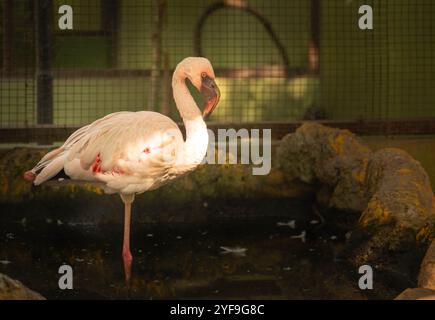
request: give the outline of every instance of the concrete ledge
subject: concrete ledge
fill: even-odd
[[[207,204],[215,203],[218,205],[232,202],[245,203],[246,207],[264,198],[264,204],[275,199],[299,199],[313,194],[313,188],[298,181],[287,182],[281,171],[274,167],[268,175],[262,176],[253,176],[251,165],[203,165],[190,174],[174,181],[156,190],[144,193],[136,197],[134,204],[134,219],[144,222],[188,220],[194,222],[203,220],[207,210]],[[78,219],[93,219],[101,223],[118,221],[118,215],[102,214],[106,212],[122,212],[122,203],[118,195],[104,195],[102,190],[89,184],[79,186],[70,184],[63,185],[55,181],[36,187],[22,178],[23,172],[33,167],[48,149],[22,148],[15,148],[0,152],[0,203],[3,208],[3,213],[7,215],[7,207],[26,206],[26,210],[34,208],[36,216],[49,212],[55,212],[61,210],[63,215],[70,214],[72,210]],[[232,215],[246,216],[246,212],[232,210]],[[189,213],[189,218],[183,217],[180,208]]]

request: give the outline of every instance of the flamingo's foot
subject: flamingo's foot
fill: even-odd
[[[123,250],[122,256],[123,258],[124,268],[126,285],[129,286],[131,277],[131,270],[133,258],[131,254],[130,250]]]
[[[24,173],[23,178],[27,181],[32,182],[34,181],[36,177],[35,173],[33,173],[33,172],[29,170]]]

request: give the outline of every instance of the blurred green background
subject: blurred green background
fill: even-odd
[[[321,110],[324,117],[333,120],[396,119],[435,117],[435,83],[435,4],[433,0],[392,0],[374,1],[330,0],[321,2],[320,29],[320,76],[305,74],[288,79],[280,77],[240,78],[218,77],[223,99],[210,120],[222,122],[285,121],[300,120],[311,110]],[[55,72],[54,87],[54,123],[60,125],[81,125],[113,111],[146,109],[151,81],[144,76],[103,77],[74,75],[75,71],[95,69],[146,70],[152,68],[152,51],[150,39],[152,28],[152,1],[121,0],[116,14],[104,12],[104,0],[68,0],[74,11],[74,31],[62,31],[57,28],[57,8],[66,1],[54,0],[54,37],[53,60],[54,70],[71,70],[66,76]],[[207,20],[202,34],[204,55],[211,60],[215,68],[257,68],[281,64],[281,57],[261,25],[255,19],[244,12],[231,9],[224,9],[218,11]],[[35,57],[29,46],[33,33],[31,17],[32,10],[27,1],[16,1],[14,7],[15,40],[14,45],[14,65],[16,69],[25,68],[27,77],[12,76],[5,72],[0,73],[0,124],[4,126],[35,125],[35,86],[33,75]],[[311,27],[310,8],[311,2],[307,0],[278,1],[250,0],[249,4],[265,16],[286,48],[291,67],[307,68]],[[193,29],[200,15],[213,1],[199,0],[178,1],[168,0],[163,33],[163,51],[168,57],[171,70],[184,57],[193,55]],[[363,4],[372,5],[374,12],[374,30],[361,31],[358,27],[358,7]],[[109,17],[116,17],[118,28],[114,31]],[[171,115],[179,120],[175,107],[171,101]],[[4,3],[0,2],[0,10],[3,18]],[[160,111],[161,102],[153,109]]]

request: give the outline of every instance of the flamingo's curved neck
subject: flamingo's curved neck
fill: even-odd
[[[201,112],[188,89],[185,81],[186,79],[185,75],[178,69],[174,72],[172,84],[174,99],[184,123],[186,132],[186,138],[183,149],[183,156],[180,160],[179,166],[186,166],[186,170],[194,167],[201,163],[206,154],[208,145],[208,134],[206,124],[203,119]]]

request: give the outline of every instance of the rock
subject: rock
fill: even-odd
[[[295,133],[289,134],[283,138],[277,151],[277,155],[280,169],[289,180],[298,179],[306,183],[313,184],[318,183],[322,186],[321,193],[317,198],[326,200],[328,206],[343,210],[360,212],[365,209],[367,202],[364,184],[366,168],[372,151],[360,142],[356,136],[347,130],[342,130],[326,127],[320,124],[307,122],[297,129]]]
[[[358,266],[368,263],[389,267],[394,266],[394,270],[389,270],[395,274],[407,274],[409,281],[416,278],[420,259],[424,253],[424,248],[435,235],[435,215],[433,195],[428,175],[419,163],[403,150],[390,148],[382,149],[374,153],[360,142],[356,136],[346,130],[330,128],[314,123],[305,123],[294,132],[284,137],[278,149],[278,162],[285,178],[289,180],[297,179],[317,187],[316,201],[328,207],[361,213],[358,226],[353,231],[346,254],[351,262]]]
[[[435,300],[435,290],[433,290],[422,288],[409,288],[407,289],[406,289],[400,294],[394,299],[396,300]]]
[[[402,261],[396,267],[408,275],[418,268],[419,259],[424,253],[423,248],[434,237],[435,229],[435,215],[432,191],[428,176],[422,166],[407,153],[401,149],[386,148],[378,151],[371,156],[367,169],[365,182],[366,196],[369,200],[360,218],[360,228],[370,236],[368,240],[359,244],[354,250],[353,262],[359,264],[370,262],[378,264],[385,264],[385,256],[392,260]]]
[[[433,290],[435,290],[435,240],[433,240],[427,251],[425,256],[421,265],[420,271],[418,279],[418,285],[421,287]]]
[[[374,153],[370,159],[367,171],[365,185],[367,197],[369,201],[366,208],[363,212],[360,221],[362,225],[367,225],[374,222],[381,224],[394,220],[398,227],[415,229],[419,233],[425,226],[426,228],[434,217],[433,206],[433,194],[428,176],[418,161],[414,160],[411,156],[404,151],[399,149],[387,148]]]
[[[0,300],[45,300],[45,298],[39,294],[31,290],[25,286],[20,282],[0,273]]]

